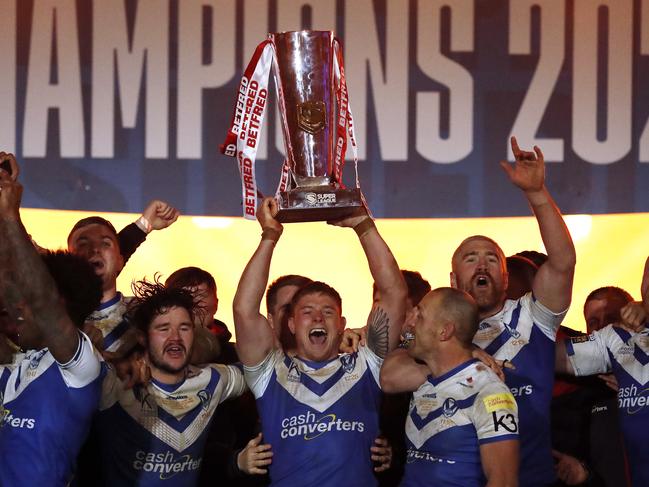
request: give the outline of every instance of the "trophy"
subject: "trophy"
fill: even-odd
[[[242,79],[231,130],[221,149],[224,153],[238,158],[241,175],[245,217],[254,216],[253,206],[257,195],[254,166],[258,133],[261,127],[266,106],[268,76],[272,62],[285,144],[286,156],[279,186],[276,193],[279,209],[276,219],[281,222],[336,220],[353,214],[365,206],[358,182],[358,174],[356,166],[356,188],[345,188],[342,178],[348,135],[351,140],[356,163],[356,147],[340,45],[331,31],[298,31],[269,34],[268,40],[259,45]]]

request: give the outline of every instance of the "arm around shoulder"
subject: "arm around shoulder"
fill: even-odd
[[[381,389],[386,393],[393,394],[405,392],[414,392],[426,381],[430,371],[426,365],[417,363],[413,358],[408,355],[407,350],[403,349],[397,349],[388,354],[381,368],[380,375],[380,379]]]

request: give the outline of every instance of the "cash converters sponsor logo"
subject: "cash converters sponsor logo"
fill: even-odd
[[[428,452],[418,450],[414,449],[407,449],[407,463],[413,463],[416,461],[421,460],[434,463],[440,463],[447,464],[451,465],[456,463],[455,461],[442,458],[433,455]]]
[[[280,435],[282,439],[292,438],[301,436],[306,440],[311,440],[331,431],[364,432],[365,426],[363,422],[357,421],[348,421],[337,418],[335,414],[327,414],[317,418],[313,411],[308,413],[293,416],[283,419],[281,423],[282,428]]]
[[[36,420],[32,418],[20,418],[15,416],[11,414],[10,410],[3,408],[5,407],[0,406],[0,426],[6,425],[13,428],[26,429],[33,429],[36,425]]]
[[[516,397],[530,396],[533,392],[533,386],[529,384],[527,385],[516,387],[511,387],[510,390],[513,396]]]
[[[136,459],[133,463],[133,468],[137,471],[143,471],[149,473],[159,474],[159,478],[163,480],[171,478],[175,475],[180,473],[198,471],[200,468],[202,458],[194,459],[191,455],[187,454],[176,457],[173,452],[169,451],[165,453],[149,453],[139,450],[135,454]]]
[[[635,384],[627,387],[621,387],[618,392],[618,405],[620,409],[626,409],[627,414],[635,414],[645,407],[649,406],[649,387],[640,390]]]

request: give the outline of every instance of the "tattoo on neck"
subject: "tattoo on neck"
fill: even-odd
[[[369,348],[378,356],[384,359],[387,354],[389,346],[389,318],[386,312],[381,307],[377,307],[373,309],[368,317],[367,330],[367,343]]]

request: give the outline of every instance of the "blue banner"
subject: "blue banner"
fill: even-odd
[[[359,146],[361,185],[377,217],[469,217],[526,215],[530,212],[520,192],[511,186],[498,163],[509,156],[508,138],[516,134],[522,147],[541,146],[547,159],[547,184],[564,213],[608,213],[649,211],[649,119],[649,0],[282,0],[0,0],[0,59],[4,72],[0,80],[0,148],[15,152],[22,164],[25,207],[139,212],[151,198],[165,199],[189,215],[241,215],[240,184],[236,161],[217,152],[230,122],[242,69],[267,32],[309,28],[336,31],[343,43],[347,77]],[[263,129],[257,167],[258,182],[265,193],[273,194],[279,178],[284,144],[273,101]],[[346,166],[346,178],[353,184],[351,165]]]

